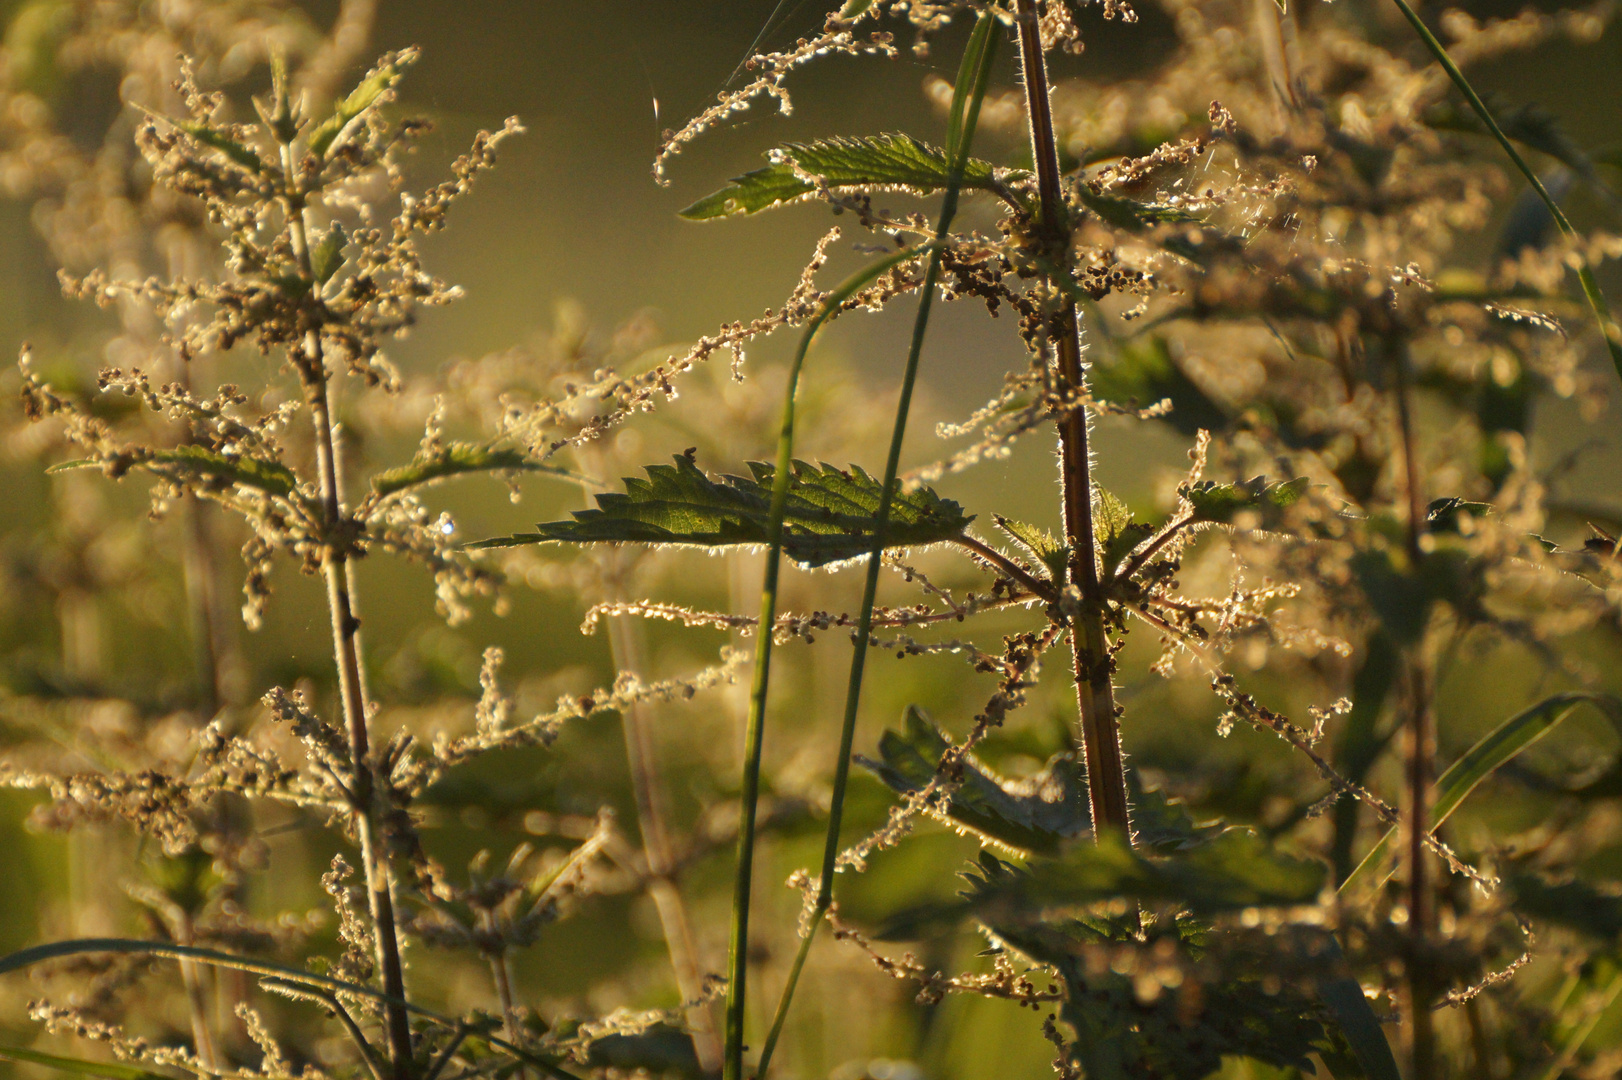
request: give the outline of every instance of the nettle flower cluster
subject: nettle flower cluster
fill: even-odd
[[[481,133],[471,151],[452,166],[453,178],[419,196],[402,195],[397,216],[374,222],[370,188],[399,185],[398,157],[425,127],[420,121],[386,122],[380,110],[414,51],[385,58],[331,117],[316,125],[299,115],[283,81],[260,107],[263,128],[216,122],[222,96],[200,92],[188,75],[181,87],[189,117],[149,119],[137,136],[158,182],[199,201],[224,236],[228,275],[223,281],[117,281],[100,272],[66,280],[70,293],[111,306],[131,297],[151,306],[170,328],[169,341],[182,362],[248,345],[267,355],[284,355],[300,391],[299,399],[281,401],[279,387],[251,396],[232,384],[203,399],[174,382],[157,385],[146,371],[107,369],[99,376],[100,389],[124,393],[171,420],[186,439],[174,447],[123,443],[117,431],[43,383],[24,360],[26,404],[31,417],[60,416],[89,456],[75,464],[96,465],[114,479],[137,467],[156,476],[154,511],[184,492],[215,501],[244,516],[256,535],[243,554],[250,567],[245,613],[253,626],[267,596],[266,580],[273,555],[291,553],[313,572],[329,546],[360,556],[375,548],[425,563],[435,575],[443,612],[465,616],[465,597],[492,590],[493,576],[457,553],[450,521],[430,515],[412,489],[451,472],[500,468],[501,462],[462,460],[431,426],[412,465],[379,478],[365,498],[333,519],[322,474],[337,467],[318,458],[327,441],[318,434],[315,456],[288,447],[288,429],[308,411],[319,428],[332,425],[329,383],[343,371],[386,393],[398,389],[399,378],[383,354],[381,343],[411,326],[420,307],[449,303],[459,291],[422,269],[415,244],[441,226],[449,207],[493,161],[500,141],[522,130],[514,119],[496,133]]]

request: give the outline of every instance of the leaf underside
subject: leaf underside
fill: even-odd
[[[550,542],[585,543],[632,543],[713,547],[769,544],[773,465],[751,461],[751,477],[705,475],[688,455],[680,455],[669,465],[646,466],[647,479],[625,478],[626,492],[597,495],[598,508],[573,512],[573,520],[539,524],[535,532],[484,541],[469,547],[486,549]],[[861,557],[872,550],[874,520],[881,493],[881,483],[859,468],[846,469],[794,461],[784,522],[783,554],[802,566],[817,567]],[[961,535],[971,520],[956,502],[942,498],[928,488],[893,494],[885,547],[911,547],[947,541]]]

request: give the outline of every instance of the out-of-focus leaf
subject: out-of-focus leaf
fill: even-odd
[[[660,1024],[635,1034],[614,1034],[593,1040],[587,1050],[590,1067],[615,1069],[623,1073],[647,1073],[655,1076],[670,1075],[699,1078],[705,1075],[697,1057],[691,1035],[672,1026]]]
[[[1438,779],[1433,788],[1433,827],[1439,827],[1475,788],[1501,766],[1546,735],[1580,705],[1588,704],[1602,712],[1614,724],[1622,726],[1622,700],[1608,694],[1585,691],[1567,691],[1550,696],[1513,716],[1476,743]],[[1393,850],[1396,828],[1388,830],[1341,887],[1342,894],[1353,895],[1361,888],[1379,888],[1396,872]]]
[[[1363,785],[1368,773],[1394,733],[1395,727],[1383,734],[1377,729],[1378,721],[1396,676],[1399,655],[1391,636],[1377,630],[1370,634],[1365,647],[1363,662],[1353,680],[1351,697],[1352,707],[1345,719],[1334,747],[1333,765],[1342,777]],[[1352,855],[1362,804],[1356,799],[1340,798],[1333,808],[1334,836],[1331,859],[1337,882],[1346,881],[1354,868]]]
[[[171,120],[167,121],[195,141],[219,151],[236,164],[257,175],[269,171],[267,166],[255,150],[207,124],[198,122]]]
[[[1580,879],[1552,884],[1536,874],[1519,874],[1510,878],[1507,885],[1513,897],[1512,908],[1521,914],[1562,925],[1590,937],[1613,943],[1622,934],[1622,897],[1613,892],[1604,891]]]
[[[387,496],[414,486],[473,472],[504,471],[546,472],[567,475],[565,470],[531,461],[522,451],[515,449],[497,449],[473,444],[454,442],[445,445],[435,453],[399,467],[374,475],[369,483],[379,496]]]
[[[994,517],[994,523],[1020,545],[1029,555],[1037,568],[1046,570],[1049,579],[1062,586],[1067,578],[1069,548],[1063,541],[1041,527],[999,516]]]
[[[246,456],[228,456],[194,444],[156,450],[134,464],[160,471],[180,471],[195,477],[214,477],[283,497],[290,497],[297,490],[297,476],[282,463]],[[103,462],[92,459],[78,459],[53,465],[45,471],[49,474],[102,466]]]
[[[595,543],[638,543],[711,547],[768,543],[773,465],[751,461],[752,477],[723,476],[714,480],[700,470],[689,455],[678,455],[673,466],[646,466],[647,479],[626,478],[626,492],[597,495],[598,508],[574,512],[574,520],[540,524],[535,532],[481,542],[475,548],[507,547],[546,542]],[[801,565],[816,567],[867,555],[872,549],[872,525],[881,493],[879,482],[857,467],[849,471],[793,462],[783,534],[783,553]],[[971,520],[954,501],[943,499],[930,489],[894,493],[884,540],[887,546],[900,547],[938,543],[960,536]]]
[[[318,285],[324,285],[337,271],[344,262],[342,252],[348,242],[348,236],[340,223],[334,221],[311,252],[311,262],[314,279]]]
[[[1083,771],[1070,755],[1058,755],[1038,775],[1021,780],[1009,780],[996,775],[972,757],[965,764],[962,783],[946,810],[952,820],[970,829],[987,841],[1025,852],[1050,854],[1058,851],[1063,842],[1086,834],[1090,828],[1090,817]],[[938,761],[951,744],[924,711],[915,706],[908,706],[901,733],[888,729],[880,739],[880,762],[858,757],[857,761],[877,774],[892,790],[905,795],[923,789],[934,776]]]
[[[341,102],[336,105],[333,114],[310,131],[307,138],[308,151],[317,157],[325,157],[348,127],[368,109],[372,107],[416,60],[419,52],[413,48],[393,54],[382,63]]]
[[[0,1045],[0,1059],[38,1065],[71,1075],[96,1078],[96,1080],[173,1080],[165,1074],[126,1063],[94,1061],[46,1053],[29,1049]]]
[[[735,178],[729,186],[681,210],[681,216],[691,220],[707,220],[756,212],[813,196],[819,189],[818,181],[832,191],[900,190],[920,194],[945,188],[951,180],[951,163],[944,151],[902,134],[854,138],[840,137],[808,143],[790,143],[768,153],[771,165]],[[985,189],[998,187],[998,170],[988,162],[972,158],[966,160],[959,187]]]
[[[1219,432],[1230,424],[1228,414],[1176,365],[1164,338],[1149,335],[1125,343],[1114,357],[1099,361],[1088,372],[1090,388],[1095,397],[1115,404],[1148,407],[1169,399],[1172,411],[1162,419],[1183,434],[1192,435],[1201,429]]]
[[[1300,499],[1310,485],[1309,478],[1303,477],[1270,483],[1261,475],[1250,480],[1227,483],[1201,481],[1186,489],[1185,495],[1191,506],[1196,521],[1226,524],[1234,524],[1241,514],[1253,514],[1262,528],[1279,522],[1282,512]]]
[[[952,926],[971,915],[993,923],[1062,906],[1082,906],[1120,898],[1148,903],[1169,904],[1201,915],[1254,907],[1295,905],[1313,902],[1324,884],[1326,869],[1322,863],[1282,855],[1254,830],[1231,827],[1204,843],[1163,855],[1148,855],[1128,847],[1123,839],[1112,834],[1066,847],[1059,857],[1037,861],[1026,870],[974,881],[961,903],[934,905],[903,913],[888,923],[880,936],[909,937]]]

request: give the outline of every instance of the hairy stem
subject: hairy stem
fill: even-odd
[[[326,584],[342,710],[352,764],[353,823],[360,850],[374,932],[376,957],[386,996],[396,1000],[384,1003],[393,1080],[408,1080],[413,1065],[408,1012],[398,1003],[406,998],[389,868],[379,826],[384,813],[377,794],[376,763],[371,755],[359,619],[355,613],[353,574],[346,531],[347,523],[326,368],[319,331],[313,328],[307,335],[297,365],[312,414],[322,510],[322,571]],[[298,187],[295,155],[290,142],[282,145],[283,173],[289,178],[286,199],[290,235],[304,278],[314,283],[303,193]]]
[[[1076,303],[1072,291],[1054,287],[1057,308],[1050,322],[1061,392],[1072,404],[1060,422],[1061,478],[1064,527],[1070,551],[1070,577],[1081,593],[1081,606],[1070,627],[1075,682],[1095,835],[1111,830],[1130,838],[1129,807],[1111,676],[1113,666],[1105,623],[1105,608],[1096,556],[1087,412],[1075,402],[1085,391]],[[1070,237],[1049,98],[1049,83],[1041,41],[1037,0],[1017,0],[1016,12],[1025,98],[1040,201],[1038,232],[1047,256],[1060,268],[1067,266]]]

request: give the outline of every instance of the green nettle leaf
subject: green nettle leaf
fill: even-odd
[[[195,141],[219,151],[235,163],[253,173],[258,174],[268,171],[267,167],[254,149],[231,138],[217,129],[200,122],[167,120]]]
[[[160,472],[178,469],[196,476],[217,478],[284,498],[292,496],[297,491],[297,476],[281,463],[245,456],[228,456],[195,444],[154,451],[134,464]],[[46,472],[52,474],[86,468],[102,467],[104,463],[96,459],[77,459],[52,465]],[[153,466],[168,466],[168,470]]]
[[[536,531],[469,545],[474,548],[497,548],[547,542],[590,543],[637,543],[713,547],[768,544],[773,465],[750,461],[751,477],[723,476],[713,479],[698,468],[690,455],[679,455],[672,465],[646,466],[647,479],[626,478],[626,492],[597,495],[598,508],[573,512],[573,520],[539,524]],[[871,551],[873,522],[881,494],[880,483],[858,467],[848,471],[797,461],[793,463],[784,522],[783,553],[802,566],[817,567],[865,556]],[[971,520],[954,501],[944,499],[928,488],[893,494],[890,520],[884,538],[887,548],[936,544],[961,536]]]
[[[1107,573],[1154,532],[1153,527],[1133,521],[1131,510],[1116,496],[1095,484],[1093,505],[1095,538],[1101,561]]]
[[[1070,755],[1058,755],[1037,775],[1020,780],[1003,779],[971,757],[964,766],[962,783],[946,810],[951,819],[994,843],[1024,852],[1055,854],[1063,841],[1084,835],[1091,829],[1084,770]],[[874,772],[892,790],[904,795],[919,791],[933,779],[940,758],[951,744],[927,714],[916,706],[908,706],[902,731],[886,730],[879,743],[880,762],[858,756],[857,762]]]
[[[332,278],[344,261],[342,253],[349,239],[341,223],[334,222],[311,251],[311,262],[313,275],[317,284],[323,285]]]
[[[1044,528],[999,516],[994,517],[994,523],[1025,550],[1038,568],[1045,568],[1049,579],[1063,587],[1067,579],[1069,546]]]
[[[1184,493],[1193,511],[1196,521],[1234,525],[1241,514],[1253,514],[1258,518],[1257,526],[1267,527],[1278,522],[1283,511],[1298,501],[1311,484],[1307,477],[1269,483],[1262,475],[1249,480],[1223,484],[1211,481],[1202,481],[1187,488]]]
[[[1315,902],[1328,874],[1324,863],[1283,855],[1258,833],[1244,827],[1226,828],[1204,842],[1156,855],[1133,849],[1111,832],[1094,842],[1071,843],[1057,857],[1038,860],[1023,870],[980,882],[956,903],[932,905],[906,912],[887,923],[880,936],[909,937],[954,926],[971,916],[1003,920],[1040,922],[1048,911],[1064,907],[1081,907],[1118,899],[1167,905],[1202,916],[1254,907],[1289,906]]]
[[[395,55],[390,62],[382,65],[352,91],[344,101],[337,103],[333,114],[310,131],[306,141],[309,152],[319,158],[327,155],[348,126],[373,105],[401,76],[416,59],[416,50],[410,49]]]
[[[952,167],[944,151],[902,134],[854,138],[839,137],[810,143],[790,143],[768,153],[771,165],[735,178],[729,186],[680,211],[688,220],[707,220],[752,213],[812,197],[819,189],[819,183],[834,191],[900,190],[920,195],[947,187]],[[969,158],[960,182],[963,188],[991,189],[998,187],[998,170],[986,161]],[[1024,174],[1010,171],[1007,175],[1010,180]]]
[[[1200,224],[1202,219],[1186,210],[1165,204],[1142,203],[1132,199],[1095,193],[1085,184],[1078,184],[1075,189],[1082,204],[1107,223],[1136,233],[1161,224]]]
[[[154,453],[151,460],[166,465],[177,466],[204,476],[214,476],[242,486],[253,488],[284,498],[293,495],[297,488],[297,476],[282,463],[246,456],[229,456],[196,445],[182,445]]]
[[[520,449],[500,449],[455,441],[443,446],[435,453],[373,476],[370,482],[374,492],[380,496],[387,496],[418,485],[469,473],[495,471],[557,472],[564,470],[532,462]]]

